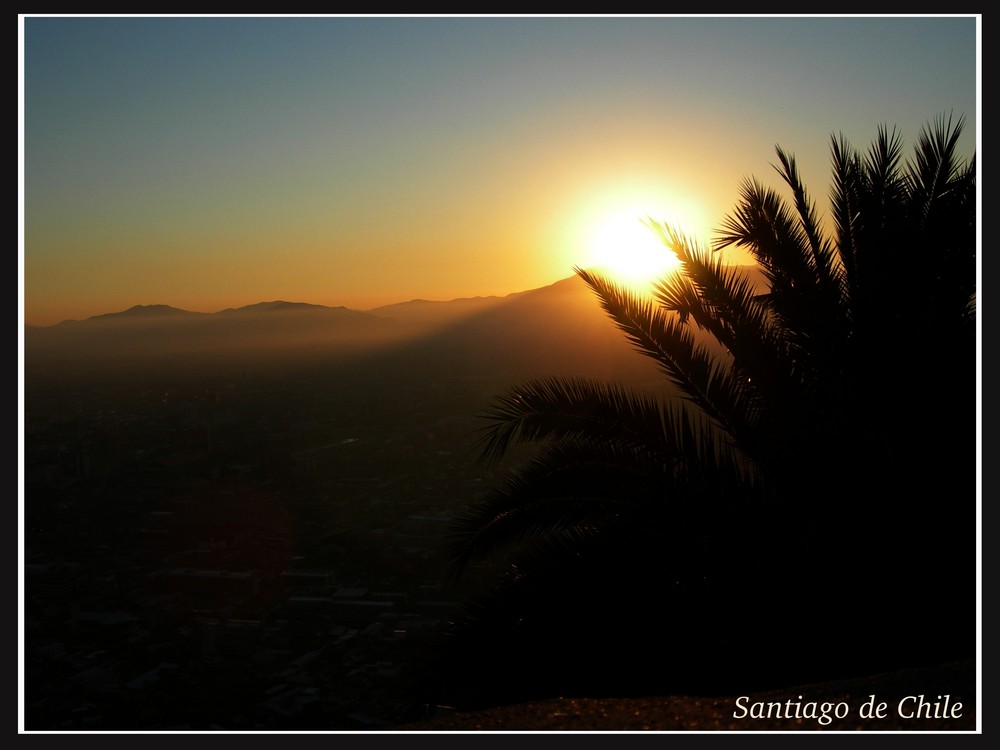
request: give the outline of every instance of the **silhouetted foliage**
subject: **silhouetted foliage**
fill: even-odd
[[[955,151],[964,121],[941,117],[920,133],[912,159],[904,162],[900,134],[881,127],[866,154],[859,153],[842,137],[832,137],[831,216],[825,225],[800,179],[794,157],[778,147],[776,170],[793,196],[790,203],[755,179],[742,183],[740,200],[709,249],[667,226],[650,223],[682,261],[682,270],[661,279],[651,300],[589,270],[577,269],[613,321],[641,353],[652,358],[682,397],[663,397],[580,379],[540,379],[516,387],[495,401],[483,439],[484,460],[496,460],[518,442],[538,443],[528,464],[501,480],[457,520],[449,548],[458,575],[483,561],[501,568],[496,585],[454,622],[443,667],[449,700],[473,705],[551,695],[736,689],[931,661],[975,652],[976,161],[961,161]],[[717,251],[734,245],[752,253],[764,284],[740,267],[725,264]],[[709,333],[720,347],[703,345],[696,330]]]

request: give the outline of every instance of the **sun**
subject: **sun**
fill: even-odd
[[[677,268],[680,262],[674,252],[664,245],[660,236],[648,223],[652,217],[638,213],[635,208],[624,208],[610,212],[600,220],[591,232],[589,257],[593,266],[603,269],[610,273],[620,282],[635,286],[649,284]]]
[[[576,233],[573,251],[574,266],[603,272],[612,280],[640,292],[651,292],[654,284],[680,268],[681,263],[675,253],[663,241],[653,224],[663,224],[696,241],[704,234],[702,227],[707,226],[703,208],[690,196],[673,186],[654,183],[648,180],[634,180],[620,183],[594,185],[581,195],[576,205]]]

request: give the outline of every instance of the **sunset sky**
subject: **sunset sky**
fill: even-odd
[[[830,135],[838,132],[865,149],[881,123],[899,127],[908,156],[921,128],[941,114],[967,117],[962,153],[977,152],[981,16],[924,17],[372,18],[314,17],[21,17],[22,233],[20,237],[23,323],[47,325],[152,303],[206,312],[278,299],[365,309],[402,300],[502,295],[548,284],[571,275],[573,266],[608,262],[643,215],[670,221],[706,241],[737,200],[740,181],[750,175],[776,185],[774,145],[795,153],[812,196],[826,213]]]

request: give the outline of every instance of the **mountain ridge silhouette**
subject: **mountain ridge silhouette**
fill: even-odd
[[[362,310],[277,300],[201,314],[166,305],[136,305],[126,310],[43,327],[26,326],[24,340],[25,372],[53,375],[162,367],[175,369],[314,363],[343,365],[347,361],[370,372],[385,371],[441,378],[490,374],[510,383],[526,378],[559,375],[649,381],[660,381],[653,362],[634,351],[600,306],[582,279],[574,275],[545,286],[501,296],[465,297],[444,301],[418,299]]]

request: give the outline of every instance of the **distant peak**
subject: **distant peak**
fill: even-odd
[[[237,308],[228,308],[222,311],[223,313],[238,312],[260,312],[308,310],[329,309],[325,306],[307,303],[291,302],[280,300],[276,301],[262,302]]]
[[[123,311],[94,316],[90,319],[102,319],[120,317],[152,317],[168,315],[193,315],[194,313],[167,305],[161,304],[155,304],[153,305],[135,305]]]

